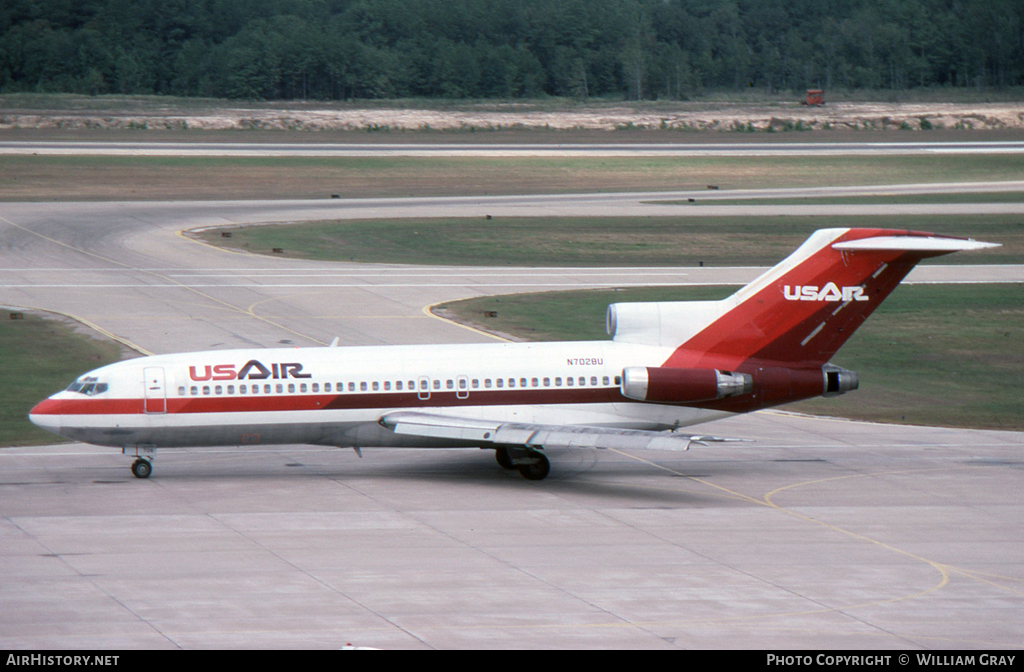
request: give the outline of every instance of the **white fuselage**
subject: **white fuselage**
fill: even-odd
[[[672,353],[672,348],[597,341],[578,342],[239,350],[214,351],[153,356],[116,363],[88,373],[73,384],[94,387],[60,392],[33,409],[32,422],[67,437],[100,445],[166,447],[298,443],[363,447],[420,447],[460,445],[458,441],[398,435],[377,423],[383,415],[398,410],[424,410],[433,414],[507,422],[664,430],[723,417],[726,413],[714,410],[637,402],[621,396],[621,375],[626,366],[659,366]]]

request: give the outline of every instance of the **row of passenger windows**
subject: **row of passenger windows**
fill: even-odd
[[[425,392],[457,389],[461,391],[471,389],[516,388],[563,387],[610,385],[613,378],[607,376],[573,377],[547,377],[482,379],[462,377],[447,380],[422,378],[418,381],[383,381],[336,383],[324,383],[322,387],[323,392],[340,392],[395,391],[414,391]],[[178,386],[178,396],[188,396],[233,394],[249,395],[321,392],[320,383],[280,383],[266,384],[217,385],[191,386],[186,390],[186,386]],[[614,376],[614,384],[618,386],[621,382],[620,376]]]

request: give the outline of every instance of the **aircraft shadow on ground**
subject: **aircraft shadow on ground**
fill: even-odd
[[[649,464],[605,458],[591,450],[560,451],[552,456],[552,473],[541,482],[526,481],[516,471],[501,469],[488,450],[420,451],[406,453],[407,463],[393,455],[375,459],[374,451],[368,448],[361,459],[336,458],[332,452],[315,452],[309,455],[264,454],[256,461],[246,461],[242,454],[204,456],[198,452],[156,460],[153,479],[164,481],[201,481],[246,480],[267,482],[285,480],[299,482],[318,478],[346,482],[366,481],[435,484],[446,493],[461,486],[484,486],[505,491],[531,489],[562,496],[581,496],[642,502],[666,507],[709,506],[744,506],[748,504],[711,491],[691,478],[714,478],[716,470],[736,475],[736,465],[719,461],[672,465],[671,471],[663,471]],[[112,483],[117,479],[93,473],[94,483]],[[125,464],[125,481],[139,481],[130,476]]]

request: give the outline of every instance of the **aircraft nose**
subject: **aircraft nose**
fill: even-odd
[[[29,420],[38,427],[56,434],[60,434],[61,426],[61,401],[50,398],[43,401],[35,405],[31,410],[29,414]]]

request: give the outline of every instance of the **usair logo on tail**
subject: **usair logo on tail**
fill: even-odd
[[[840,289],[834,283],[830,282],[823,287],[813,286],[796,286],[784,285],[783,290],[785,299],[792,301],[822,301],[831,302],[868,301],[869,297],[864,294],[864,286],[845,286]]]

